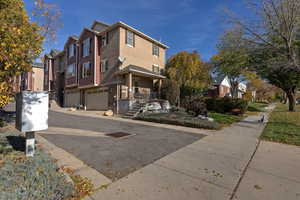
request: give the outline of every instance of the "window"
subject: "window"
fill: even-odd
[[[101,64],[100,68],[101,72],[106,72],[108,69],[108,61],[106,60],[101,60],[100,66]]]
[[[69,58],[74,56],[75,54],[76,44],[71,44],[68,49],[68,52]]]
[[[126,33],[126,44],[133,47],[135,42],[134,41],[134,33],[131,31],[127,30]]]
[[[101,46],[103,47],[107,45],[108,43],[108,31],[105,35],[101,36]]]
[[[152,54],[156,56],[159,56],[159,47],[155,44],[153,44]]]
[[[153,72],[159,74],[160,73],[160,69],[158,65],[153,65]]]
[[[89,77],[91,74],[91,63],[89,62],[85,62],[87,63],[83,63],[82,68],[81,74],[81,78]]]
[[[82,49],[83,53],[82,51],[82,56],[85,57],[89,55],[90,53],[91,44],[90,46],[91,41],[89,37],[88,39],[84,40],[82,45]]]
[[[67,67],[67,71],[66,74],[67,78],[75,76],[75,64],[72,64]]]

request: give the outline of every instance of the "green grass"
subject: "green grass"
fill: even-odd
[[[218,113],[209,113],[208,116],[214,119],[217,123],[222,125],[223,126],[228,126],[243,119],[243,116],[237,115],[226,114]]]
[[[300,105],[296,105],[296,112],[288,112],[288,105],[278,104],[274,111],[271,113],[269,121],[261,136],[262,139],[266,140],[271,141],[288,144],[300,146]]]
[[[269,104],[261,103],[252,103],[248,105],[248,111],[251,112],[263,112],[265,111],[265,107],[269,106],[267,105]]]

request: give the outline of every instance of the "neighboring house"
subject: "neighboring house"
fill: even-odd
[[[213,97],[220,97],[231,96],[231,90],[230,92],[231,87],[230,82],[227,76],[218,76],[220,77],[213,78],[212,82],[213,86],[213,89],[209,89],[208,94],[208,96]],[[246,84],[242,83],[239,83],[238,90],[238,98],[243,98],[243,96],[246,92],[247,87]]]
[[[43,91],[44,72],[44,68],[42,63],[34,63],[32,66],[32,70],[29,72],[23,74],[16,77],[14,81],[14,92],[18,93],[19,92],[22,90],[37,91]]]
[[[238,98],[240,98],[240,99],[244,97],[242,96],[246,93],[247,89],[247,85],[243,83],[239,83],[238,88]]]
[[[229,80],[227,76],[218,76],[220,77],[213,78],[212,82],[213,86],[213,89],[210,89],[208,92],[208,96],[213,97],[220,97],[231,96],[230,89],[231,88]]]
[[[158,81],[160,86],[161,80],[165,78],[162,73],[165,67],[165,57],[167,46],[130,26],[122,22],[118,22],[112,25],[108,25],[101,22],[95,21],[90,28],[84,28],[79,37],[73,36],[69,37],[64,46],[62,59],[64,64],[64,107],[71,107],[81,105],[85,108],[91,110],[104,110],[111,109],[121,112],[126,112],[134,102],[140,99],[145,100],[153,98],[157,95],[154,90],[154,83]],[[45,66],[49,65],[45,72],[45,76],[47,84],[45,88],[51,91],[57,90],[56,82],[58,77],[54,75],[55,66],[51,63],[56,63],[57,55],[45,58]]]

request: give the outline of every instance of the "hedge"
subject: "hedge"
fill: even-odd
[[[240,114],[244,114],[247,110],[248,106],[248,102],[246,100],[240,99],[234,99],[227,97],[223,97],[225,98],[205,98],[205,102],[208,110],[211,111],[219,113],[227,113]]]

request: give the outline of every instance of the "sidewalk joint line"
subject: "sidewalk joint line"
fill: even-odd
[[[193,176],[191,175],[180,171],[172,168],[166,167],[156,163],[152,163],[152,164],[157,166],[160,167],[170,170],[175,172],[189,177],[195,179],[200,180],[204,182],[215,186],[221,188],[225,190],[229,190],[230,192],[230,189],[226,187],[224,187],[221,185],[214,183],[210,181],[208,181],[202,178],[195,176]]]
[[[253,159],[257,151],[260,144],[261,140],[259,139],[254,151],[251,156],[248,162],[243,170],[241,175],[232,193],[230,198],[229,199],[229,200],[233,200],[233,198],[234,198],[239,187],[242,180],[245,175],[247,170],[249,167],[249,166]]]

